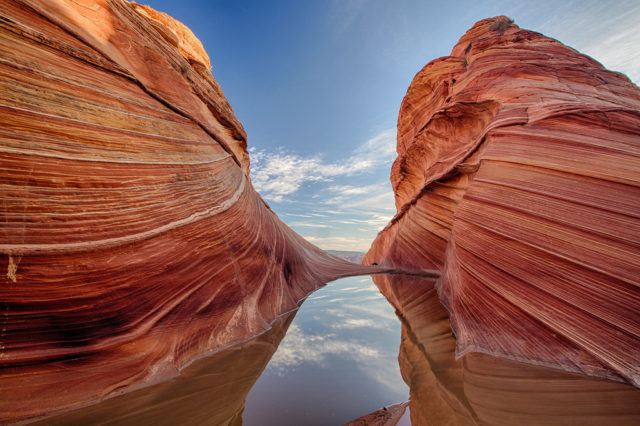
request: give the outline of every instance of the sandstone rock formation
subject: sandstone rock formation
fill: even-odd
[[[373,277],[374,282],[395,308],[402,321],[402,337],[398,359],[403,378],[410,388],[410,416],[412,425],[568,425],[594,425],[611,424],[632,426],[640,423],[640,390],[630,385],[603,379],[520,362],[471,351],[459,359],[455,355],[456,341],[451,329],[449,315],[441,303],[434,287],[435,281],[416,277],[397,275],[378,275]]]
[[[360,417],[359,418],[344,424],[343,426],[395,426],[403,416],[407,406],[407,402],[399,403],[386,407],[380,409]]]
[[[621,74],[605,70],[598,62],[546,36],[519,28],[506,17],[498,17],[477,22],[455,45],[450,56],[431,61],[415,76],[402,103],[398,121],[397,157],[391,175],[398,213],[376,239],[363,262],[392,266],[441,269],[443,273],[435,287],[451,316],[457,355],[483,353],[508,359],[640,385],[640,95],[640,89]]]
[[[191,32],[170,17],[122,0],[28,0],[0,2],[0,174],[1,268],[6,276],[0,286],[0,423],[31,418],[81,406],[173,376],[194,358],[263,332],[278,315],[296,308],[303,297],[328,280],[373,270],[328,255],[305,241],[282,223],[251,187],[245,132],[209,71],[209,58]]]
[[[276,319],[268,331],[240,344],[221,350],[213,355],[195,361],[183,369],[180,375],[167,381],[117,396],[96,404],[51,417],[37,423],[50,426],[55,425],[117,424],[122,425],[181,424],[241,425],[246,396],[264,370],[297,312],[293,311]]]

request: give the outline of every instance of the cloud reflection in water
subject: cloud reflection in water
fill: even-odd
[[[332,355],[339,355],[356,361],[360,363],[382,358],[380,351],[361,342],[340,340],[336,333],[322,334],[305,334],[298,324],[293,324],[288,331],[286,338],[270,362],[269,368],[276,374],[283,376],[292,368],[307,362],[322,364]]]
[[[401,325],[391,306],[379,292],[369,277],[354,277],[336,281],[309,297],[304,303],[266,369],[248,396],[243,417],[244,424],[274,424],[286,420],[287,424],[340,424],[387,405],[408,400],[408,390],[400,374],[397,360]],[[282,410],[282,401],[287,401],[287,410]]]

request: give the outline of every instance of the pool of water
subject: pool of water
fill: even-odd
[[[456,360],[455,353],[456,343],[450,327],[449,315],[440,302],[432,281],[413,276],[380,275],[374,278],[380,289],[394,304],[402,318],[401,322],[392,306],[368,277],[355,277],[336,281],[310,295],[299,309],[279,316],[264,333],[195,361],[170,380],[107,399],[100,403],[45,419],[39,424],[54,425],[85,424],[117,425],[164,424],[265,425],[340,425],[378,410],[409,399],[411,404],[397,425],[468,424],[640,424],[640,390],[629,385],[478,353],[469,353]],[[402,379],[400,371],[410,385],[410,391]]]
[[[251,390],[247,398],[243,415],[243,425],[320,425],[341,424],[383,407],[408,400],[408,388],[402,379],[397,360],[401,331],[401,325],[392,307],[380,293],[369,276],[340,279],[313,293],[302,305],[265,370]]]
[[[195,361],[169,380],[110,398],[99,403],[44,419],[40,424],[53,425],[84,424],[122,425],[157,424],[286,425],[339,425],[386,406],[407,400],[409,391],[401,377],[397,357],[400,344],[401,324],[387,300],[380,294],[370,277],[353,277],[333,282],[311,294],[298,310],[284,314],[275,320],[264,333]]]

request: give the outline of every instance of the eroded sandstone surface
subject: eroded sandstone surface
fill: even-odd
[[[295,308],[308,293],[331,279],[373,270],[323,253],[285,226],[251,187],[245,132],[211,74],[209,60],[200,43],[185,26],[162,13],[122,0],[28,0],[0,2],[0,222],[0,268],[5,276],[0,287],[0,423],[42,416],[81,406],[172,377],[195,358],[263,332],[278,316]]]
[[[521,362],[472,351],[461,357],[456,357],[456,340],[452,331],[449,314],[439,299],[434,280],[402,275],[377,275],[372,278],[380,290],[394,307],[402,322],[402,333],[398,360],[403,379],[410,386],[410,423],[415,426],[424,425],[594,425],[611,424],[632,426],[640,423],[640,389],[628,384]]]
[[[624,75],[606,70],[598,62],[546,36],[519,28],[504,16],[476,22],[453,49],[451,55],[431,61],[414,78],[403,101],[398,120],[397,157],[390,176],[396,196],[397,215],[378,236],[363,262],[391,266],[440,269],[443,274],[434,287],[451,316],[457,356],[482,353],[507,359],[640,385],[640,121],[640,89]]]
[[[106,423],[124,425],[170,424],[191,425],[205,424],[216,425],[241,425],[243,412],[247,395],[264,370],[285,334],[297,311],[293,311],[276,318],[269,330],[246,341],[197,360],[185,367],[178,376],[166,381],[105,400],[100,403],[50,417],[36,424],[52,426],[97,424]]]

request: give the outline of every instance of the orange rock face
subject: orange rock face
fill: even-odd
[[[515,361],[475,352],[468,353],[462,357],[455,357],[456,342],[450,326],[450,317],[440,301],[432,280],[400,275],[379,275],[372,278],[377,286],[395,308],[402,321],[402,337],[398,361],[403,378],[410,388],[410,409],[411,425],[424,425],[594,425],[611,424],[632,426],[640,423],[640,390],[628,384],[608,380]]]
[[[385,407],[375,411],[344,424],[343,426],[395,426],[402,417],[407,407],[408,403],[404,402]]]
[[[173,376],[194,358],[264,331],[276,317],[297,307],[300,300],[327,280],[372,270],[335,258],[312,246],[280,222],[251,186],[245,133],[210,72],[207,56],[191,32],[167,16],[125,1],[38,1],[0,2],[0,182],[1,208],[0,266],[6,275],[0,288],[0,423],[42,416],[80,406]]]
[[[35,424],[51,426],[98,424],[107,422],[127,425],[170,424],[182,424],[241,425],[244,406],[247,395],[264,370],[297,312],[293,311],[277,318],[268,331],[239,344],[222,350],[190,364],[181,371],[180,375],[163,382],[108,399],[97,404],[53,416]]]
[[[475,352],[640,385],[640,189],[640,89],[621,74],[608,71],[598,63],[553,39],[516,27],[505,16],[480,21],[462,37],[449,56],[431,61],[414,77],[402,104],[398,121],[398,155],[391,172],[398,213],[374,242],[364,261],[389,266],[440,269],[443,273],[435,287],[451,316],[459,356]]]

